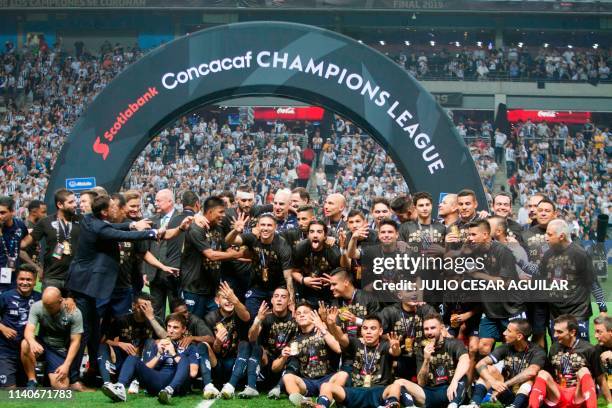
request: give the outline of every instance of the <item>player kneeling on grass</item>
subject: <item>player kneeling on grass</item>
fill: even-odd
[[[329,381],[337,381],[331,377],[338,367],[332,367],[332,363],[335,359],[334,353],[338,355],[341,351],[339,343],[327,329],[325,325],[309,303],[303,302],[296,307],[295,316],[299,331],[295,339],[290,346],[283,349],[282,355],[288,359],[286,371],[282,378],[283,385],[292,403],[296,406],[300,406],[307,397],[318,396],[322,384]],[[337,377],[343,384],[346,379],[346,372]]]
[[[173,395],[183,393],[189,388],[190,383],[189,378],[196,376],[199,368],[199,358],[194,346],[190,345],[186,348],[181,348],[180,343],[187,329],[186,320],[182,314],[175,313],[168,316],[166,320],[166,329],[168,337],[157,341],[151,340],[146,344],[142,360],[136,356],[128,356],[121,369],[117,384],[107,383],[103,385],[102,392],[115,402],[127,400],[125,387],[130,384],[133,379],[137,379],[141,387],[145,388],[149,395],[157,395],[160,403],[165,404],[169,403]]]
[[[333,401],[350,408],[366,408],[380,405],[387,395],[384,395],[385,387],[393,381],[393,374],[392,369],[394,357],[398,357],[401,352],[398,336],[394,333],[389,333],[389,340],[380,339],[383,333],[382,321],[377,315],[368,315],[364,317],[361,327],[361,338],[356,338],[344,333],[335,323],[338,313],[338,308],[332,308],[328,313],[328,328],[352,362],[349,386],[345,387],[331,382],[324,383],[321,387],[319,396],[315,405],[311,400],[305,400],[301,406],[313,406],[319,408],[329,408]],[[397,403],[397,399],[391,398],[387,403]]]
[[[557,317],[554,321],[554,335],[556,340],[551,346],[549,351],[547,371],[541,370],[537,376],[529,400],[529,408],[539,408],[543,401],[548,407],[569,408],[582,406],[589,408],[597,408],[597,395],[593,378],[600,380],[603,376],[599,359],[596,348],[585,340],[577,338],[579,329],[576,317],[567,314]],[[555,373],[553,377],[550,373]]]
[[[451,338],[444,337],[442,333],[443,325],[442,318],[437,314],[430,314],[425,317],[423,322],[424,338],[424,347],[417,349],[417,384],[405,379],[398,379],[385,390],[388,400],[388,407],[398,407],[397,400],[405,407],[414,407],[415,403],[419,406],[425,406],[429,408],[440,408],[444,407],[455,408],[463,401],[467,384],[467,379],[466,375],[470,366],[470,362],[467,350],[461,341]],[[395,400],[390,400],[393,396]]]
[[[55,287],[48,287],[43,292],[42,299],[31,306],[28,321],[24,333],[24,339],[21,344],[21,358],[28,381],[28,387],[36,387],[36,377],[35,373],[36,359],[44,354],[47,365],[47,371],[52,388],[65,388],[77,382],[79,371],[79,361],[75,358],[79,348],[83,331],[83,321],[81,312],[75,308],[69,311],[59,289]],[[36,328],[40,326],[39,335],[35,336]]]
[[[531,335],[531,328],[529,322],[524,319],[511,320],[503,334],[505,338],[505,344],[496,348],[491,354],[478,362],[476,369],[480,377],[477,381],[473,391],[472,398],[469,405],[462,406],[462,408],[476,408],[480,406],[488,390],[492,388],[497,401],[501,402],[505,407],[522,408],[527,404],[533,381],[538,373],[544,366],[546,362],[546,352],[536,344],[530,342],[526,339]]]

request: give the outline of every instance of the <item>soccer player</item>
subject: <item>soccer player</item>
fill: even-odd
[[[525,319],[515,319],[509,323],[504,333],[505,343],[497,348],[488,356],[478,362],[476,369],[480,377],[477,381],[473,391],[470,403],[461,408],[476,408],[480,406],[488,390],[493,389],[496,399],[506,407],[517,408],[524,408],[527,404],[533,382],[537,374],[544,366],[546,362],[546,352],[536,344],[528,341],[528,337],[532,334],[529,322]]]
[[[467,385],[467,375],[470,365],[468,354],[464,345],[458,340],[451,338],[447,338],[442,335],[443,322],[440,316],[436,314],[425,316],[423,325],[425,338],[423,348],[417,349],[417,383],[404,379],[398,379],[387,389],[388,397],[395,397],[405,407],[415,407],[415,401],[418,406],[425,406],[429,408],[440,408],[444,407],[457,408],[458,404],[463,400]]]
[[[539,408],[543,401],[550,407],[556,407],[560,408],[578,406],[582,404],[588,408],[597,408],[597,396],[594,379],[601,381],[600,376],[604,375],[601,371],[601,364],[595,347],[582,339],[578,338],[578,321],[573,315],[561,315],[554,320],[554,334],[556,341],[551,345],[548,356],[548,364],[546,370],[542,370],[538,373],[529,398],[529,408]]]
[[[28,321],[28,315],[32,304],[40,300],[42,295],[33,289],[36,282],[36,271],[28,265],[22,264],[17,274],[16,283],[17,287],[0,294],[0,387],[15,387],[18,383],[18,378],[23,372],[22,364],[20,360],[20,345],[23,339],[26,325]]]
[[[605,374],[603,380],[599,382],[600,388],[609,405],[612,403],[612,397],[611,393],[612,385],[612,317],[606,316],[599,316],[594,320],[595,332],[595,336],[598,342],[597,348],[597,352],[599,356],[604,374]]]

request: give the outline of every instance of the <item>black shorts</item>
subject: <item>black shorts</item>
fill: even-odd
[[[17,349],[14,355],[0,355],[0,388],[5,387],[9,387],[17,385],[17,377],[19,372],[23,371],[19,355],[19,351]]]

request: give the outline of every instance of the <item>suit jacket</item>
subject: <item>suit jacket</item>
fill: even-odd
[[[119,270],[119,262],[120,256],[118,242],[125,241],[156,240],[156,231],[152,230],[140,231],[124,231],[116,228],[111,224],[95,217],[91,214],[87,214],[81,222],[78,246],[75,256],[69,268],[65,286],[68,290],[96,298],[106,298],[110,297],[114,288]],[[130,225],[126,223],[118,225],[124,227]]]
[[[155,241],[150,243],[149,250],[162,264],[180,269],[182,251],[184,240],[184,234],[181,232],[178,236],[169,240]],[[193,211],[188,211],[181,213],[175,211],[165,227],[168,229],[179,227],[182,221],[188,216],[193,215]],[[149,282],[153,282],[158,275],[166,276],[166,272],[162,272],[145,262],[145,273]],[[160,228],[162,216],[158,215],[151,218],[153,228]]]

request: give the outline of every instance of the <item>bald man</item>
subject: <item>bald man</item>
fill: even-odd
[[[456,223],[459,218],[457,198],[457,194],[447,194],[438,205],[438,214],[447,228]]]
[[[273,198],[272,209],[273,214],[276,220],[277,228],[277,232],[281,233],[291,229],[298,228],[297,215],[290,212],[292,202],[291,200],[292,194],[290,189],[279,189]]]
[[[42,294],[42,300],[35,302],[31,307],[27,325],[24,334],[24,339],[21,344],[21,358],[24,366],[24,370],[28,380],[27,387],[32,389],[37,386],[35,370],[36,359],[44,355],[47,366],[47,373],[52,387],[57,389],[70,387],[82,391],[82,385],[77,382],[79,372],[80,362],[76,358],[79,348],[83,331],[83,321],[81,313],[76,307],[73,311],[68,309],[59,289],[55,287],[47,287]],[[35,336],[37,327],[40,327],[39,336]]]
[[[346,223],[343,217],[343,213],[346,207],[346,199],[341,193],[334,193],[327,196],[325,200],[323,210],[327,225],[328,231],[328,236],[338,238],[340,231],[344,230],[348,230]]]

